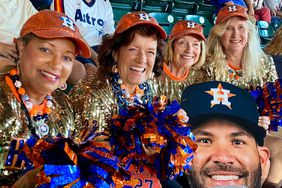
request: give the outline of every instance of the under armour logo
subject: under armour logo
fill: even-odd
[[[191,22],[187,22],[187,28],[195,28],[195,23]]]
[[[230,109],[232,109],[231,106],[231,102],[228,101],[229,98],[237,95],[235,94],[231,94],[229,90],[223,89],[222,84],[221,86],[220,82],[217,88],[211,88],[210,91],[204,91],[207,93],[211,95],[212,97],[213,95],[213,100],[211,102],[211,108],[216,105],[217,105],[221,104],[226,106]]]
[[[63,19],[63,24],[62,25],[69,28],[74,31],[75,31],[74,24],[74,23],[71,19],[67,17],[61,16],[62,21]]]
[[[237,8],[234,4],[233,6],[229,6],[228,9],[229,12],[236,11],[237,11]]]
[[[137,14],[139,15],[139,20],[148,21],[150,21],[149,17],[150,16],[144,13]]]

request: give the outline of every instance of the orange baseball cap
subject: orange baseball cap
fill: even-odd
[[[91,54],[90,50],[87,44],[82,38],[80,34],[79,30],[75,24],[74,24],[73,20],[66,16],[65,14],[54,11],[48,10],[42,10],[30,17],[24,24],[20,32],[21,37],[26,35],[30,33],[32,33],[41,38],[47,39],[60,38],[68,38],[72,39],[75,43],[78,54],[86,58],[90,58]]]
[[[163,39],[166,39],[167,36],[165,31],[164,30],[158,23],[155,18],[152,17],[148,14],[142,11],[139,11],[135,12],[129,13],[123,16],[120,20],[115,31],[115,33],[119,34],[135,26],[140,25],[149,25],[154,27],[158,30],[160,34]]]
[[[169,39],[173,39],[181,37],[184,35],[196,35],[200,37],[201,39],[206,40],[203,34],[203,27],[199,24],[192,21],[186,20],[180,20],[182,21],[178,21],[174,26],[169,37]]]
[[[232,17],[240,17],[245,19],[248,20],[248,15],[246,11],[246,8],[242,6],[238,5],[227,5],[229,6],[225,6],[220,9],[217,15],[216,24],[222,23],[223,22],[227,20]]]

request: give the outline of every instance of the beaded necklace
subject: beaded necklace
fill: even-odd
[[[44,100],[43,105],[44,105],[43,110],[39,110],[34,106],[29,97],[26,93],[25,89],[22,87],[22,83],[19,81],[19,77],[16,69],[12,69],[9,73],[9,76],[12,81],[15,88],[15,90],[19,96],[19,100],[23,104],[22,107],[26,113],[27,110],[29,112],[26,115],[29,122],[29,129],[34,130],[35,128],[35,132],[38,136],[42,137],[48,134],[49,132],[49,126],[45,123],[48,119],[51,112],[51,108],[53,107],[52,97],[51,95],[47,95]]]
[[[130,95],[125,89],[125,86],[118,73],[114,73],[112,77],[111,76],[112,83],[111,81],[113,91],[117,98],[117,102],[119,107],[122,108],[126,108],[129,106],[138,105],[142,104],[141,105],[148,103],[150,99],[149,91],[149,87],[148,83],[145,82],[135,87],[134,92],[134,93]]]
[[[228,68],[229,78],[232,79],[238,80],[241,76],[242,78],[242,74],[241,69],[236,68],[232,66],[230,62],[227,60],[228,64]]]

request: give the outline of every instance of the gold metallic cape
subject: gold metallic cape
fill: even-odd
[[[28,128],[28,123],[24,112],[21,108],[20,104],[5,81],[4,75],[0,75],[0,177],[3,177],[4,174],[8,175],[14,172],[8,171],[3,169],[4,159],[9,149],[10,141],[14,138],[26,139],[30,137],[30,132]],[[49,120],[46,122],[50,129],[50,136],[57,136],[59,132],[62,136],[75,136],[75,129],[74,118],[72,109],[71,104],[69,100],[66,95],[59,91],[56,91],[52,93],[53,99],[53,103],[54,105],[50,114],[49,115]]]
[[[249,89],[250,85],[254,86],[254,87],[258,86],[262,86],[266,82],[273,82],[278,78],[274,63],[272,57],[268,56],[265,58],[261,59],[262,63],[261,69],[263,74],[259,75],[255,75],[251,78],[247,77],[243,77],[245,76],[242,74],[242,70],[232,70],[238,75],[243,75],[244,76],[238,78],[239,79],[231,78],[228,76],[216,81],[222,81],[226,82],[231,83],[242,88],[244,88]],[[216,62],[209,62],[205,64],[203,68],[204,68],[206,72],[204,80],[207,81],[211,81],[216,80],[215,73],[216,66]],[[226,70],[228,73],[228,65],[226,65]]]

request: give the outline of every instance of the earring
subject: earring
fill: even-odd
[[[117,66],[117,64],[115,63],[112,68],[112,72],[114,73],[118,73]]]
[[[154,72],[151,72],[149,76],[149,79],[153,79],[154,77]]]
[[[67,89],[67,83],[65,81],[63,84],[59,86],[59,89],[63,91]]]

